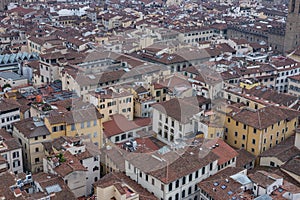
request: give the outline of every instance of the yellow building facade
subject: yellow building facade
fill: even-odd
[[[28,118],[14,123],[13,133],[13,137],[18,139],[22,146],[23,160],[23,164],[26,171],[30,171],[33,173],[35,173],[43,171],[44,146],[43,146],[42,142],[50,141],[50,134],[46,127],[45,127],[44,123],[36,118]]]
[[[59,115],[47,117],[44,120],[46,126],[51,134],[50,135],[52,139],[61,137],[62,136],[69,136],[73,137],[80,136],[85,136],[89,138],[95,144],[100,148],[103,146],[103,128],[102,124],[101,115],[96,108],[88,109],[76,111],[71,111],[67,113],[63,113]]]
[[[289,137],[293,134],[298,124],[298,120],[299,112],[286,108],[274,106],[269,106],[267,107],[255,110],[254,109],[244,108],[238,111],[232,111],[226,115],[225,126],[225,134],[224,138],[227,143],[232,146],[239,149],[243,148],[244,149],[256,156]]]
[[[134,107],[133,94],[130,92],[125,90],[117,92],[109,89],[106,89],[100,92],[94,92],[89,94],[89,102],[96,106],[102,117],[102,122],[106,122],[106,121],[110,120],[110,116],[116,114],[121,114],[125,116],[128,120],[133,120],[134,114]]]
[[[159,83],[155,83],[150,86],[150,90],[151,96],[155,98],[156,102],[162,102],[166,101],[167,91],[168,87],[160,84]]]

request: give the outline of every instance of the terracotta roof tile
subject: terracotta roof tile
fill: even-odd
[[[71,173],[78,171],[86,171],[87,169],[82,165],[77,157],[73,155],[68,151],[67,151],[63,153],[63,155],[66,160],[65,162],[60,162],[60,164],[58,167],[54,168],[54,171],[60,175],[60,176],[64,177]]]
[[[296,156],[300,155],[300,150],[294,146],[295,136],[294,134],[293,136],[291,136],[285,140],[276,145],[260,154],[260,157],[275,157],[279,159],[280,161],[285,162],[291,159]]]
[[[250,110],[246,108],[243,109],[236,113],[235,112],[231,112],[230,114],[234,120],[238,121],[250,126],[261,130],[266,128],[280,121],[285,120],[291,120],[298,117],[299,116],[299,112],[288,108],[273,106],[268,106],[257,110]]]
[[[188,103],[182,99],[174,98],[170,100],[165,102],[153,104],[152,106],[154,110],[155,109],[158,110],[163,113],[174,119],[183,123],[188,123],[193,115],[199,113],[201,110],[197,104],[196,102],[192,103]]]
[[[299,156],[292,159],[283,165],[282,164],[281,169],[285,170],[298,176],[300,176],[300,157]],[[299,183],[299,180],[298,181]]]
[[[100,180],[93,184],[94,186],[102,188],[110,187],[111,186],[120,183],[124,183],[126,184],[139,194],[139,199],[142,200],[158,200],[158,198],[156,197],[134,181],[132,180],[123,173],[122,173],[112,172],[114,173],[110,173],[101,178]],[[120,184],[116,187],[120,188]],[[119,191],[123,191],[123,188],[122,190]]]
[[[136,129],[141,127],[148,126],[150,123],[151,125],[151,118],[139,118],[132,121],[129,121],[124,115],[120,114],[116,114],[111,116],[112,120],[108,121],[103,123],[104,131],[105,136],[109,138],[109,137],[120,134],[121,133]]]

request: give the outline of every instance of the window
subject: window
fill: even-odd
[[[35,140],[38,140],[38,137],[35,137]]]
[[[252,144],[255,144],[256,140],[254,139],[252,139]]]
[[[156,91],[156,97],[160,97],[161,93],[160,91]]]
[[[253,130],[253,133],[256,133],[257,131],[255,127]]]
[[[246,139],[246,135],[242,135],[242,140],[245,140]]]
[[[93,125],[96,126],[97,126],[97,120],[94,120],[94,121]]]
[[[152,177],[152,185],[156,184],[155,183],[155,181]]]
[[[275,165],[276,164],[272,161],[270,161],[270,166],[274,167]]]
[[[240,125],[239,124],[239,122],[236,122],[236,126]]]
[[[255,151],[255,149],[253,148],[251,148],[251,152],[254,153]]]
[[[60,130],[62,130],[60,131],[65,130],[65,126],[64,125],[60,125]]]
[[[90,121],[87,122],[87,127],[90,127],[91,125]]]
[[[39,152],[39,148],[37,146],[35,149],[35,152]]]
[[[182,198],[186,197],[185,196],[185,190],[183,190],[182,193]]]
[[[178,188],[179,186],[179,180],[176,180],[175,184],[175,188]]]
[[[128,163],[128,169],[131,169],[131,165],[132,164]]]
[[[213,163],[210,163],[210,172],[213,168]]]
[[[247,125],[244,124],[243,127],[244,131],[245,130],[247,129]]]
[[[81,129],[85,128],[84,127],[84,122],[81,122]]]
[[[97,132],[94,132],[93,136],[95,139],[98,135]]]
[[[199,171],[196,171],[195,174],[195,178],[198,178],[199,176]]]
[[[192,192],[192,187],[189,187],[188,190],[188,194],[189,196]]]
[[[15,152],[13,152],[13,158],[18,158],[19,156],[19,152],[17,151]]]
[[[126,134],[122,134],[121,136],[121,140],[125,140],[126,138]]]
[[[40,161],[41,160],[37,157],[36,159],[35,157],[35,163],[39,163]]]
[[[191,183],[192,179],[192,174],[190,174],[189,176],[189,180]]]
[[[52,132],[57,132],[58,131],[57,126],[53,126],[55,127],[52,127]]]
[[[182,180],[182,184],[183,186],[186,182],[186,177],[183,177]]]
[[[170,188],[168,188],[170,192],[171,190],[172,192],[172,183],[170,183],[168,187]]]
[[[203,167],[202,170],[202,175],[205,174],[205,167]]]
[[[3,154],[2,156],[6,161],[7,159],[7,154]]]
[[[75,124],[71,124],[71,131],[74,131],[75,129]]]
[[[238,132],[235,132],[235,137],[239,136],[238,135]]]
[[[227,119],[228,123],[230,123],[230,118]]]
[[[20,161],[19,160],[15,160],[13,163],[13,168],[21,166],[20,165]]]
[[[116,136],[115,139],[116,142],[120,141],[120,140],[119,136]]]
[[[99,169],[98,165],[97,167],[96,165],[93,169],[93,173],[94,171],[98,171]]]
[[[130,97],[126,99],[126,103],[130,103],[131,102],[131,98]]]

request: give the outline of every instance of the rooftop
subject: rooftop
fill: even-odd
[[[245,108],[237,112],[232,111],[229,115],[235,120],[242,123],[261,130],[270,127],[270,126],[279,122],[283,120],[289,120],[289,121],[298,117],[299,116],[299,112],[288,108],[275,106],[266,106],[268,107],[264,107],[257,110],[252,110]]]
[[[4,72],[0,72],[0,78],[6,79],[7,80],[11,79],[13,81],[23,80],[27,78],[13,72],[6,71]]]
[[[104,131],[103,131],[106,137],[110,138],[112,136],[116,135],[132,130],[137,129],[142,127],[151,125],[153,123],[152,122],[150,118],[142,118],[136,119],[132,121],[129,121],[124,115],[120,114],[116,114],[111,116],[111,120],[103,123]]]
[[[94,186],[102,188],[106,188],[114,185],[115,187],[119,187],[115,185],[117,184],[124,183],[122,184],[127,185],[131,188],[137,193],[139,194],[139,199],[142,200],[158,200],[158,198],[156,197],[134,181],[132,180],[127,176],[123,173],[119,172],[120,173],[115,172],[111,172],[113,173],[110,173],[101,178],[100,180],[93,184]],[[126,187],[121,187],[123,188],[119,188],[121,192],[121,194],[127,194],[127,190]]]
[[[180,122],[183,123],[189,123],[190,121],[193,116],[194,115],[202,111],[200,107],[199,109],[198,103],[197,101],[191,102],[193,101],[187,102],[184,99],[174,98],[168,101],[160,103],[153,104],[152,107],[157,110]]]
[[[22,134],[27,138],[32,138],[42,136],[50,135],[50,133],[42,121],[38,120],[37,120],[34,118],[28,118],[14,123],[14,125],[18,131]]]
[[[182,148],[175,150],[162,151],[158,150],[158,151],[151,154],[127,154],[125,158],[130,163],[144,172],[151,175],[156,178],[167,184],[191,173],[196,171],[209,164],[215,161],[218,161],[218,165],[228,161],[238,155],[234,150],[232,151],[230,146],[227,145],[224,141],[217,139],[214,140],[198,140],[194,142],[194,145],[188,145]],[[217,143],[219,147],[210,148]],[[227,153],[223,156],[224,151]]]

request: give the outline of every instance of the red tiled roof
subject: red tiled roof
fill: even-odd
[[[114,172],[112,173],[110,173],[101,178],[100,180],[95,183],[94,184],[95,187],[105,188],[113,185],[116,186],[116,183],[120,183],[121,182],[126,184],[130,187],[137,193],[139,194],[139,199],[142,200],[155,200],[159,199],[138,184],[134,181],[129,178],[129,177],[122,173],[118,173]]]
[[[151,119],[149,118],[140,118],[133,121],[129,121],[125,116],[120,114],[116,114],[111,116],[112,120],[108,121],[103,123],[104,131],[104,135],[105,133],[106,137],[110,137],[127,131],[132,130],[145,126],[149,125],[151,123]]]
[[[238,156],[238,153],[231,147],[227,144],[221,139],[214,139],[216,140],[211,140],[204,145],[210,145],[212,146],[218,144],[219,146],[215,148],[211,149],[213,150],[211,151],[219,157],[218,161],[218,165],[221,165]]]
[[[63,155],[66,160],[65,162],[61,162],[59,166],[54,169],[60,176],[64,177],[73,172],[78,171],[86,171],[87,169],[82,165],[78,159],[78,158],[73,155],[68,151],[66,151]]]

